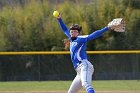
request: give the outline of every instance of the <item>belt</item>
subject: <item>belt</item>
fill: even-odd
[[[82,63],[82,61],[78,61],[77,67],[78,66]]]
[[[84,59],[80,61],[78,61],[79,65],[78,63],[79,66],[82,62],[83,61],[88,59]]]
[[[83,61],[79,61],[79,64],[83,63],[81,62]]]

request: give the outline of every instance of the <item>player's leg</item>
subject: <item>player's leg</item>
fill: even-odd
[[[80,76],[80,75],[77,74],[70,87],[68,91],[68,93],[77,93],[82,87]]]
[[[94,70],[93,66],[90,62],[86,61],[88,62],[84,62],[81,68],[81,78],[82,86],[86,89],[87,93],[94,93],[94,90],[91,84],[92,78],[92,77]]]

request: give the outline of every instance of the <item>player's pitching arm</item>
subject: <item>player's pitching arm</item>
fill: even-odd
[[[70,35],[69,30],[61,18],[61,15],[57,10],[53,12],[53,15],[56,19],[57,17],[58,23],[59,23],[61,28],[62,28],[62,30],[69,39],[70,39]]]
[[[62,30],[69,39],[70,39],[70,35],[69,30],[63,21],[61,17],[59,17],[58,19],[57,17],[58,23],[59,21],[60,26],[62,29]]]

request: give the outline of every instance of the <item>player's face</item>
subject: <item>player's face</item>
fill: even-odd
[[[70,36],[73,37],[77,37],[79,34],[78,30],[70,30]]]

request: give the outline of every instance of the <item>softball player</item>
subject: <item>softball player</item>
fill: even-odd
[[[72,83],[68,91],[68,93],[76,93],[83,87],[87,92],[88,93],[95,93],[94,90],[94,89],[91,84],[93,72],[94,72],[94,68],[92,64],[88,61],[86,51],[86,43],[89,41],[99,37],[105,32],[110,29],[108,28],[110,27],[104,27],[103,29],[99,30],[96,31],[88,35],[80,35],[80,33],[82,29],[82,27],[77,24],[72,24],[70,28],[67,28],[67,27],[63,21],[62,20],[61,16],[59,15],[58,19],[57,17],[58,23],[59,23],[61,28],[62,28],[62,30],[68,38],[70,42],[70,50],[71,58],[74,68],[77,73],[77,74]]]

